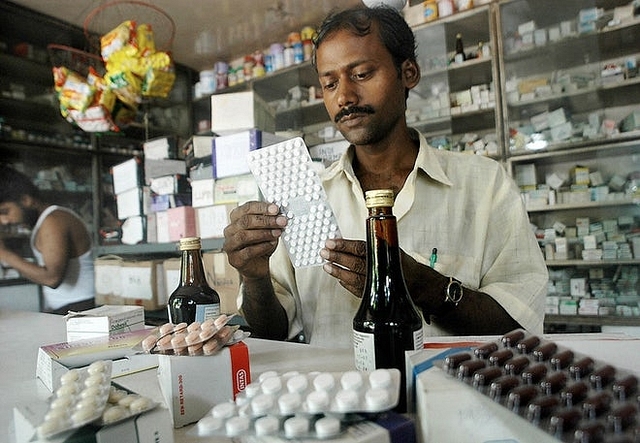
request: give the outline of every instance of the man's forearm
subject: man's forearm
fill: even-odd
[[[270,277],[256,279],[244,279],[242,284],[243,292],[242,311],[248,324],[252,328],[252,333],[255,337],[260,338],[279,340],[285,340],[288,335],[288,320],[284,309],[276,297]]]
[[[428,267],[421,264],[405,255],[403,262],[403,268],[408,288],[414,302],[422,311],[427,321],[433,321],[441,328],[455,335],[499,335],[520,327],[520,326],[501,305],[488,295],[465,287],[463,298],[458,305],[445,301],[445,289],[449,278]]]

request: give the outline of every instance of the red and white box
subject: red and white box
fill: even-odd
[[[192,237],[196,236],[196,221],[194,208],[190,206],[183,206],[179,207],[171,208],[167,210],[169,233],[169,241],[174,242],[186,237]]]
[[[211,356],[190,356],[158,355],[158,378],[160,387],[165,403],[171,414],[174,428],[179,428],[197,421],[206,415],[212,407],[219,403],[235,400],[236,395],[244,390],[251,381],[249,354],[248,346],[243,341],[226,347],[216,354]]]

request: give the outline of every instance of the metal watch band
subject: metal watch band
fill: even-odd
[[[452,277],[449,277],[449,282],[447,285],[445,292],[445,302],[453,303],[456,307],[459,304],[463,297],[463,288],[461,282],[457,280]],[[456,296],[452,296],[451,289],[453,285],[457,285],[460,293]]]

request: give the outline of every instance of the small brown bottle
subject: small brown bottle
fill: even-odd
[[[454,62],[457,63],[461,63],[465,61],[466,60],[466,56],[464,51],[464,47],[461,34],[459,32],[456,36],[455,49]]]
[[[220,298],[217,292],[209,286],[204,269],[201,247],[201,241],[199,237],[190,237],[180,239],[181,260],[180,283],[170,296],[168,303],[168,309],[169,321],[174,324],[185,322],[189,324],[195,321],[203,322],[204,320],[217,318],[220,314]]]
[[[392,190],[375,190],[366,192],[365,197],[369,215],[366,222],[367,240],[367,275],[361,304],[353,320],[353,337],[356,369],[370,371],[381,368],[398,368],[401,373],[401,389],[397,412],[407,412],[405,357],[405,351],[421,349],[423,345],[423,321],[409,294],[402,271],[396,219],[393,213],[394,195]]]

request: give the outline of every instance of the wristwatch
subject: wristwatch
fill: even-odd
[[[445,292],[445,302],[453,303],[456,307],[463,298],[463,288],[461,282],[457,280],[452,277],[449,277],[449,282],[446,287]]]

